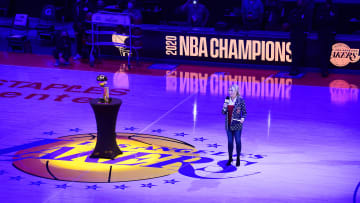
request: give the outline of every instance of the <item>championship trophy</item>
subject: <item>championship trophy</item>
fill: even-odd
[[[107,77],[104,75],[98,75],[97,78],[98,83],[102,88],[103,86],[103,98],[101,98],[99,103],[103,103],[108,104],[111,102],[111,98],[109,96],[109,88],[110,87],[106,86],[107,82]]]

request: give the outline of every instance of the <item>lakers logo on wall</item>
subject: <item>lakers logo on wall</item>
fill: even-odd
[[[350,63],[354,63],[358,62],[360,58],[359,53],[359,49],[352,49],[347,45],[343,43],[337,43],[333,45],[332,44],[332,49],[330,61],[332,64],[338,67],[342,67],[346,66]]]
[[[187,164],[194,163],[201,163],[203,158],[201,158],[193,146],[182,141],[170,138],[158,136],[143,134],[117,133],[117,142],[124,153],[113,160],[92,158],[89,157],[93,150],[96,142],[96,134],[84,134],[61,137],[55,142],[18,151],[13,158],[13,165],[24,172],[41,177],[58,180],[86,182],[114,182],[140,180],[154,178],[169,175],[178,172],[179,168]]]

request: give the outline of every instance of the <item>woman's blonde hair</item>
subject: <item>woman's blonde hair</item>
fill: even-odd
[[[239,86],[237,84],[233,84],[230,86],[230,90],[231,89],[236,92],[236,95],[241,97],[239,90]]]

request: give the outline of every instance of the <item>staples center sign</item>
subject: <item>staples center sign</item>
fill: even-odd
[[[330,60],[330,62],[334,65],[338,67],[344,67],[348,65],[350,63],[354,63],[358,62],[360,58],[359,53],[359,49],[351,49],[347,44],[341,43],[337,43],[332,46],[332,50]]]

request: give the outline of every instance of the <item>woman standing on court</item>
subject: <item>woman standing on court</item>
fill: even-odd
[[[244,122],[247,114],[244,99],[240,96],[239,89],[239,85],[233,84],[229,89],[229,96],[227,96],[222,109],[222,113],[226,115],[225,122],[226,120],[225,127],[228,139],[228,149],[229,159],[226,165],[230,165],[233,159],[232,159],[234,143],[234,137],[236,142],[236,151],[237,155],[236,166],[240,166],[241,141],[241,135],[243,122]]]

